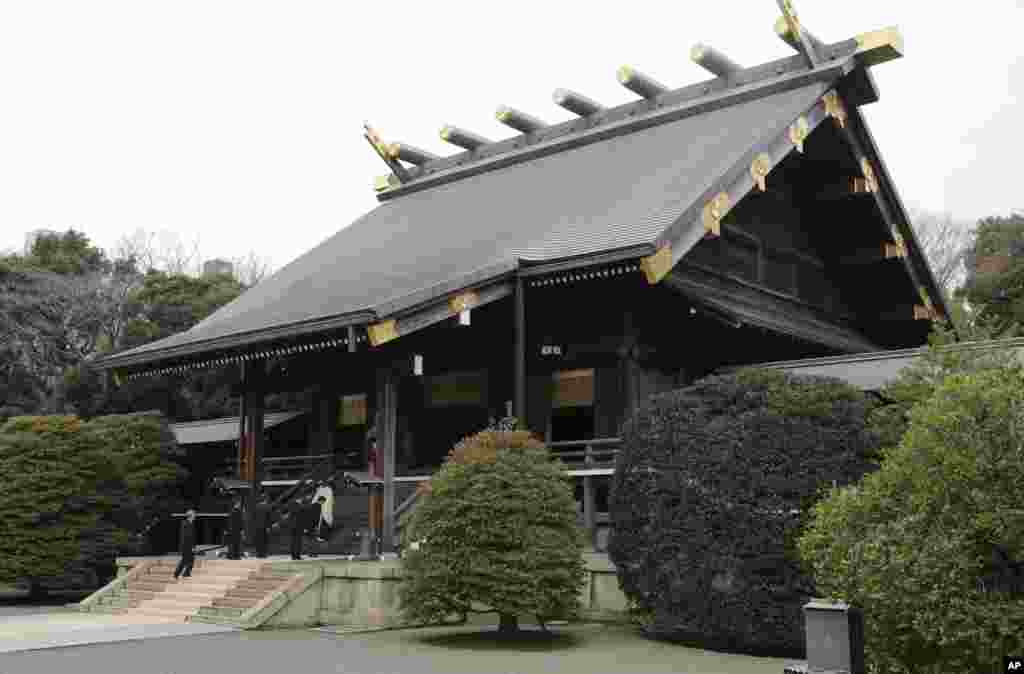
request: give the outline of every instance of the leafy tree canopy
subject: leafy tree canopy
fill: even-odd
[[[867,657],[874,670],[891,674],[1001,671],[1001,657],[1024,650],[1024,583],[1019,572],[1024,559],[1024,493],[1019,482],[1024,468],[1024,370],[1019,364],[951,376],[934,389],[934,394],[911,410],[909,427],[898,446],[888,451],[880,469],[855,486],[835,490],[815,508],[813,520],[798,543],[801,555],[812,567],[820,592],[864,608]]]
[[[76,416],[16,417],[0,426],[0,473],[6,481],[0,496],[0,582],[27,581],[37,587],[53,584],[95,585],[97,570],[111,565],[116,554],[131,544],[139,523],[173,503],[174,488],[186,473],[176,462],[182,454],[174,442],[170,429],[160,415],[145,414],[115,417],[101,417],[85,423]]]
[[[65,275],[83,275],[109,272],[112,266],[105,253],[100,249],[92,245],[88,236],[72,228],[61,234],[45,234],[36,239],[26,258],[26,263],[38,269]]]
[[[971,257],[975,272],[972,279],[965,287],[964,295],[971,304],[979,308],[983,314],[997,320],[993,325],[998,334],[1003,334],[1024,323],[1024,214],[1012,214],[1006,217],[992,217],[981,220],[976,231],[976,238]]]

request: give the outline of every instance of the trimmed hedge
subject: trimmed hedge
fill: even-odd
[[[622,428],[623,445],[613,480],[611,503],[612,532],[609,551],[623,590],[643,618],[645,631],[651,636],[721,650],[802,657],[805,650],[802,606],[814,593],[813,583],[800,567],[794,544],[807,512],[824,487],[855,482],[872,469],[878,440],[865,424],[872,405],[862,393],[838,380],[790,375],[779,371],[747,370],[732,375],[709,377],[687,388],[655,396]]]
[[[95,586],[104,576],[112,575],[115,555],[134,546],[134,534],[146,516],[169,506],[172,490],[187,473],[172,460],[181,455],[166,420],[159,413],[99,417],[87,422],[73,416],[14,417],[0,427],[0,473],[6,480],[0,498],[0,582],[26,581],[36,588],[69,586]]]

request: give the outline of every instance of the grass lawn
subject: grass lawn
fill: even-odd
[[[400,653],[408,658],[430,663],[430,671],[446,671],[454,673],[525,672],[558,672],[562,674],[593,674],[603,672],[706,674],[782,674],[784,666],[795,660],[744,656],[705,651],[647,639],[628,626],[591,624],[553,627],[551,637],[528,625],[526,634],[514,640],[497,639],[491,628],[468,627],[408,629],[362,634],[338,635],[338,639],[362,639],[368,651],[384,653]]]

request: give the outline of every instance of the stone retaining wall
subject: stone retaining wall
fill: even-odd
[[[350,561],[344,558],[328,558],[320,557],[301,561],[269,560],[275,569],[305,572],[314,582],[306,584],[300,591],[287,593],[287,600],[271,602],[253,624],[265,628],[277,628],[328,625],[396,627],[402,624],[398,588],[402,572],[401,562],[397,560],[367,561]],[[623,621],[628,603],[618,586],[614,566],[604,553],[584,553],[587,575],[580,599],[584,619],[591,620]],[[139,563],[154,558],[118,558],[118,575],[122,575]],[[498,617],[489,614],[473,618],[474,623],[487,624]],[[524,620],[532,620],[533,616],[524,616]]]

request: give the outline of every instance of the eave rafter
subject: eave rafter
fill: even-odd
[[[649,284],[659,283],[688,251],[704,237],[720,236],[721,222],[731,209],[753,190],[770,189],[770,171],[793,151],[802,152],[804,142],[815,128],[830,116],[823,96],[795,119],[777,129],[763,142],[749,150],[728,172],[713,183],[695,204],[685,211],[658,239],[656,253],[642,259],[641,266]]]
[[[427,327],[458,316],[460,312],[482,306],[511,295],[514,289],[513,282],[502,282],[474,290],[463,291],[444,300],[432,303],[414,312],[370,324],[367,328],[370,346],[378,347]]]
[[[946,315],[943,309],[933,306],[937,301],[941,307],[945,303],[932,279],[924,277],[918,272],[906,241],[913,241],[914,234],[899,205],[893,202],[897,199],[891,185],[883,184],[879,177],[883,172],[879,158],[869,148],[868,133],[859,111],[855,107],[851,110],[848,122],[838,129],[853,153],[868,186],[867,194],[872,197],[879,213],[892,232],[893,239],[899,243],[905,254],[899,258],[903,261],[905,269],[924,304],[922,310],[912,310],[913,320],[925,319],[925,313],[932,320],[946,320]]]

